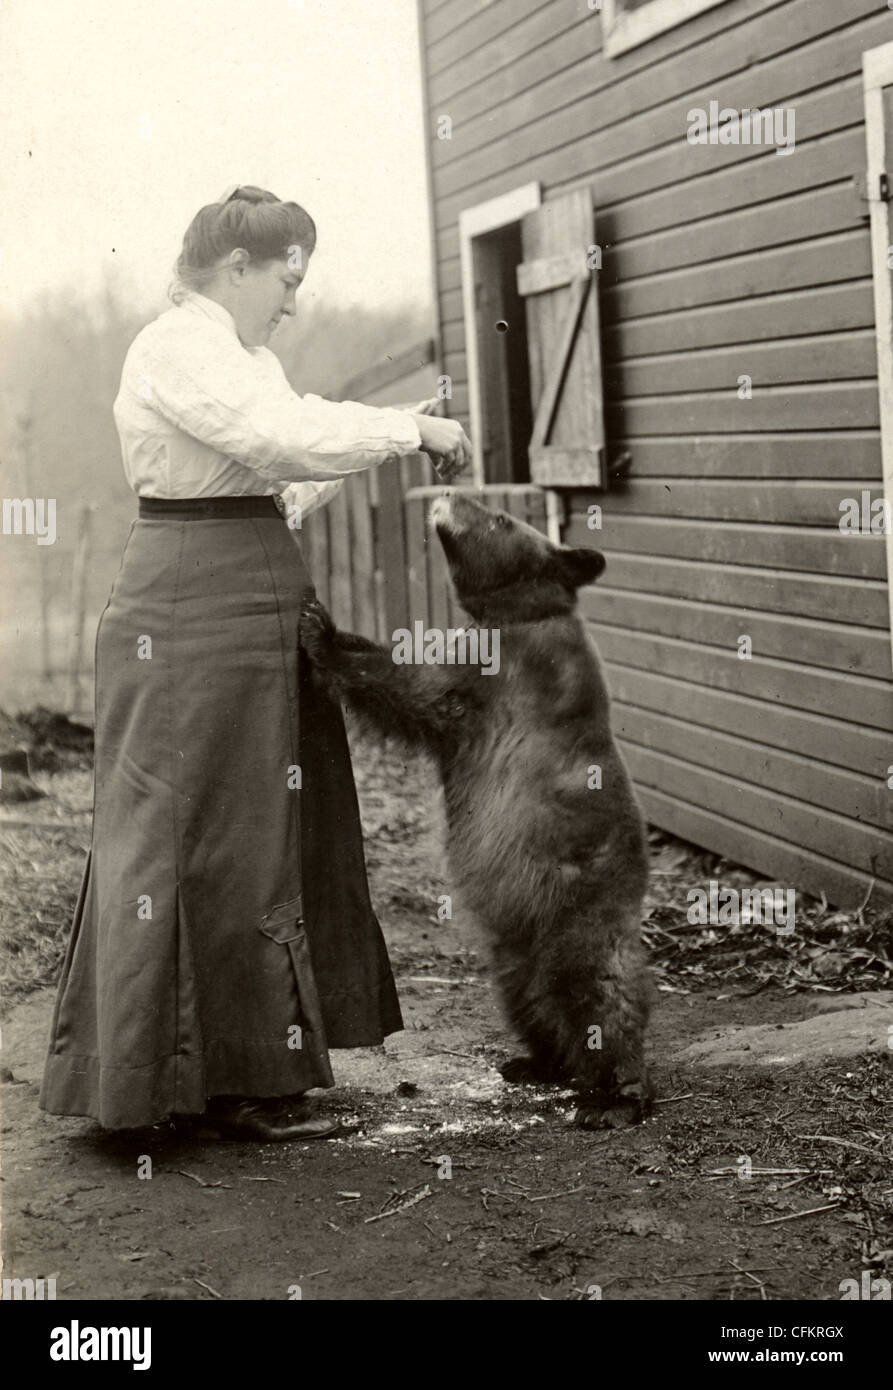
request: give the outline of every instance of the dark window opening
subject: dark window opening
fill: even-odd
[[[481,409],[481,442],[485,483],[525,483],[530,481],[528,448],[533,426],[525,303],[517,288],[516,269],[523,260],[520,223],[513,223],[474,239],[476,321]]]

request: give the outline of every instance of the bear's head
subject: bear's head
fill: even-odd
[[[597,550],[556,545],[534,528],[501,511],[489,510],[464,492],[451,491],[433,501],[429,516],[438,534],[460,605],[479,623],[531,621],[568,613],[575,607],[577,588],[595,581],[605,568],[605,559]]]

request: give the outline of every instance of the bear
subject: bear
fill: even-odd
[[[654,1097],[644,1060],[645,1030],[654,995],[641,938],[641,907],[649,873],[644,823],[623,758],[612,737],[608,693],[595,648],[577,611],[577,590],[595,581],[606,565],[599,551],[557,544],[517,518],[482,505],[465,491],[451,490],[434,500],[428,515],[443,548],[458,602],[472,620],[465,638],[477,633],[479,654],[490,637],[491,667],[458,659],[475,649],[456,642],[437,664],[400,663],[386,646],[338,630],[312,590],[301,609],[300,636],[317,680],[372,730],[434,758],[443,782],[450,867],[483,936],[505,1018],[527,1050],[500,1068],[506,1082],[556,1083],[576,1091],[574,1123],[588,1129],[626,1126],[646,1117]]]

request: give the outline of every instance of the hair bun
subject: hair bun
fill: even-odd
[[[273,193],[255,186],[235,185],[218,201],[199,209],[186,231],[176,269],[178,279],[170,296],[176,302],[188,291],[201,292],[213,278],[223,259],[237,248],[244,250],[255,264],[290,257],[296,245],[309,257],[316,244],[316,227],[310,215],[297,203],[283,201]]]
[[[218,200],[221,205],[231,201],[244,201],[252,204],[256,204],[282,201],[273,194],[256,186],[249,186],[237,184],[229,187]]]

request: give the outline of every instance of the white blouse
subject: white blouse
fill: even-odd
[[[311,394],[300,396],[291,388],[279,359],[266,347],[244,347],[239,338],[233,318],[221,304],[192,292],[181,303],[160,315],[137,335],[126,356],[114,411],[128,483],[141,497],[194,498],[282,493],[287,504],[300,506],[304,515],[331,499],[344,483],[342,478],[420,449],[419,429],[410,413],[349,402],[333,403]]]

